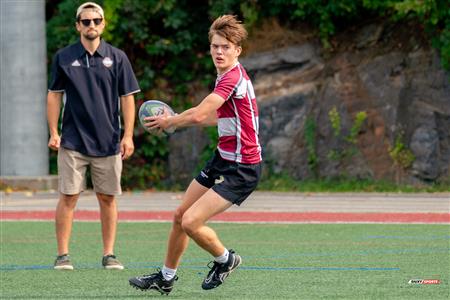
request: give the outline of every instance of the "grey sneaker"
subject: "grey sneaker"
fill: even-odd
[[[123,270],[124,268],[124,267],[116,257],[115,255],[107,255],[102,257],[102,264],[105,269],[116,270]]]
[[[57,270],[72,270],[74,269],[72,264],[70,260],[70,256],[68,254],[64,254],[64,255],[57,256],[57,257],[54,264],[54,269]]]

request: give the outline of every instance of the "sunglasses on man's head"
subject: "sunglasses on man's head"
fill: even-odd
[[[92,20],[96,26],[100,25],[102,23],[103,19],[101,18],[95,18],[93,19],[81,19],[80,21],[83,25],[87,27],[90,26]]]

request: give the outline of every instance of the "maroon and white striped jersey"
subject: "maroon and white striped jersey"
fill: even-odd
[[[261,162],[261,148],[258,135],[259,131],[259,115],[254,90],[251,81],[242,65],[238,62],[234,67],[225,73],[218,76],[216,80],[215,87],[213,92],[225,99],[224,103],[217,111],[219,140],[218,145],[218,149],[222,158],[231,161],[247,164],[255,164]]]

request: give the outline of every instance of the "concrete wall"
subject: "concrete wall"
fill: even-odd
[[[47,175],[49,171],[49,151],[47,147],[48,139],[46,120],[46,98],[47,84],[46,55],[45,0],[1,0],[0,30],[1,82],[0,91],[1,95],[0,154],[1,158],[0,175],[5,176],[36,176]]]

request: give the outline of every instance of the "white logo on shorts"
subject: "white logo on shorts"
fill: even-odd
[[[215,180],[215,184],[218,184],[224,181],[224,177],[222,175],[217,179]]]

